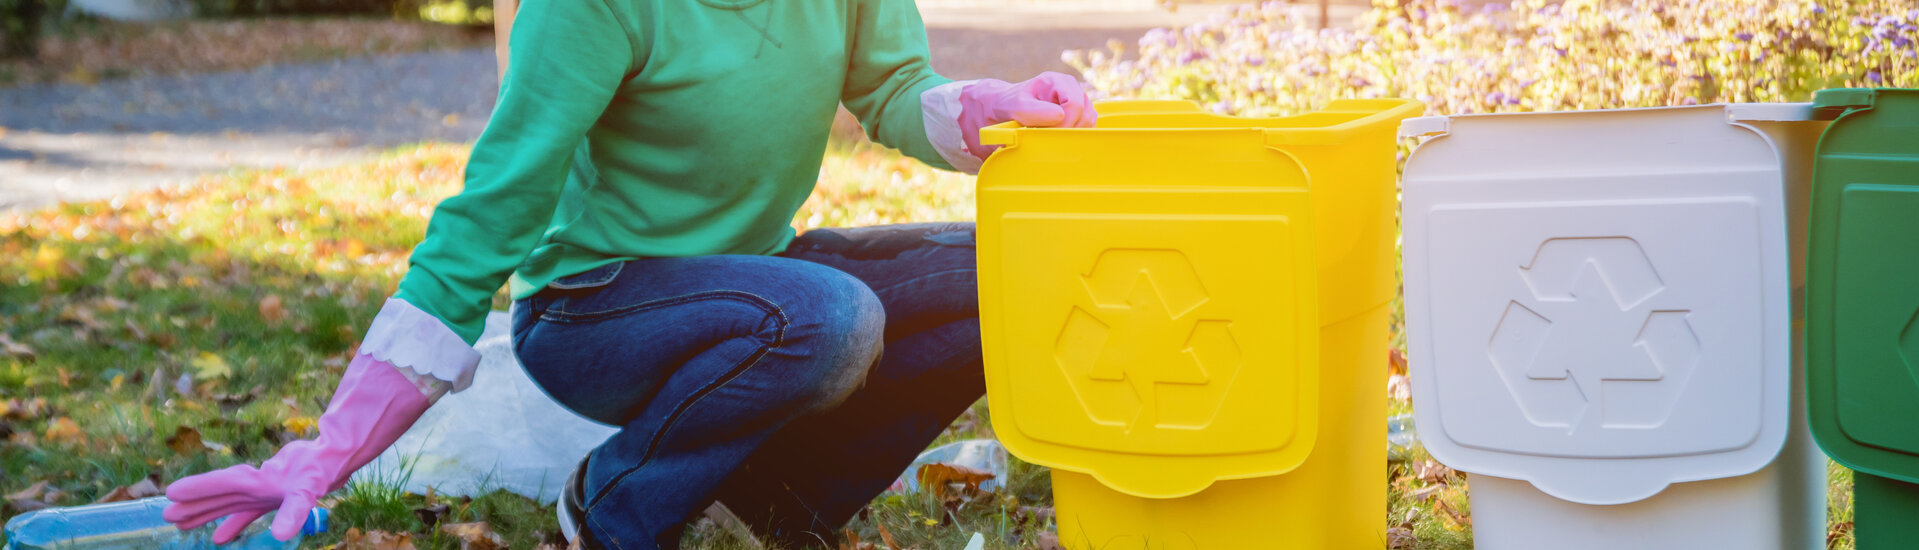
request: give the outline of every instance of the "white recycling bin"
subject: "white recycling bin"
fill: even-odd
[[[1468,475],[1477,549],[1811,549],[1824,547],[1825,463],[1807,431],[1796,348],[1812,151],[1824,126],[1809,104],[1742,104],[1686,107],[1416,118],[1402,123],[1401,136],[1426,138],[1409,158],[1402,178],[1406,315],[1416,421],[1421,441],[1437,460]]]

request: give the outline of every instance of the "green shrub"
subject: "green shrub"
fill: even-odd
[[[1721,102],[1807,101],[1816,90],[1847,86],[1912,86],[1919,83],[1914,71],[1919,0],[1619,0],[1569,0],[1561,4],[1527,0],[1470,10],[1442,0],[1379,0],[1353,29],[1312,29],[1297,7],[1274,2],[1237,8],[1224,16],[1177,30],[1154,29],[1133,50],[1115,42],[1107,51],[1069,52],[1065,56],[1103,96],[1198,99],[1219,112],[1266,115],[1308,111],[1336,98],[1406,97],[1425,101],[1436,114],[1636,107]]]

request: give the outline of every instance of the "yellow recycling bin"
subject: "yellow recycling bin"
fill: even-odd
[[[1356,549],[1384,547],[1385,486],[1384,387],[1389,303],[1395,292],[1395,131],[1400,120],[1423,113],[1418,102],[1388,99],[1336,101],[1320,112],[1285,118],[1236,118],[1207,114],[1189,102],[1135,101],[1101,103],[1097,129],[1023,128],[1009,124],[982,130],[982,142],[1006,146],[987,161],[978,180],[980,305],[989,401],[995,431],[1012,453],[1052,469],[1060,540],[1071,549],[1248,548]]]

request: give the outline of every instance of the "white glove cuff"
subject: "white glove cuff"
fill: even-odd
[[[389,298],[373,321],[358,351],[393,365],[432,400],[449,391],[461,391],[471,384],[473,373],[480,360],[480,354],[437,318],[399,298]]]
[[[970,174],[977,174],[983,161],[968,151],[958,120],[962,111],[959,97],[962,89],[976,80],[951,82],[928,90],[921,95],[924,124],[928,139],[941,157],[958,171]]]

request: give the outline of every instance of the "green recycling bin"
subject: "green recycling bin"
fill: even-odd
[[[1919,336],[1919,228],[1919,90],[1877,89],[1832,89],[1817,93],[1815,107],[1836,118],[1821,138],[1815,161],[1806,291],[1806,352],[1809,415],[1815,440],[1831,458],[1856,471],[1854,507],[1857,549],[1868,550],[1919,548],[1919,532],[1908,527],[1919,514]]]

